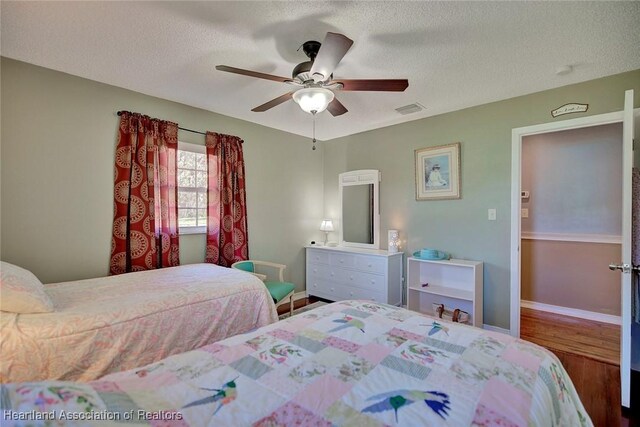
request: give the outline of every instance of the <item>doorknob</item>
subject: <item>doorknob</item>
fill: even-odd
[[[617,264],[611,263],[613,264],[609,264],[609,269],[612,271],[620,270],[621,271],[628,274],[632,271],[640,271],[640,266],[632,266],[629,264]]]

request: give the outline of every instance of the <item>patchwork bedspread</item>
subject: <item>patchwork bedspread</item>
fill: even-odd
[[[538,346],[509,336],[439,320],[399,308],[365,301],[344,301],[324,306],[277,323],[136,369],[111,375],[86,384],[54,381],[3,385],[1,399],[5,425],[21,424],[20,416],[33,420],[48,414],[50,420],[36,423],[92,424],[99,420],[157,425],[194,426],[292,426],[296,425],[411,426],[587,426],[592,425],[565,370],[554,355]]]
[[[275,306],[264,284],[254,276],[241,271],[208,264],[195,264],[156,270],[131,273],[101,278],[45,285],[46,292],[54,303],[55,312],[39,314],[19,314],[2,312],[0,316],[0,382],[17,382],[51,379],[88,381],[113,373],[156,362],[168,356],[191,350],[277,321]]]

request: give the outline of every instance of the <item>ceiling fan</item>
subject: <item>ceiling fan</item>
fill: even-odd
[[[292,73],[292,78],[288,78],[222,65],[215,66],[217,70],[285,83],[298,88],[250,110],[256,112],[263,112],[292,99],[306,112],[314,115],[327,109],[334,116],[342,115],[348,111],[344,106],[335,96],[334,91],[340,90],[347,91],[387,91],[400,92],[405,90],[408,86],[408,79],[333,79],[333,71],[353,44],[352,40],[341,34],[328,32],[322,44],[316,41],[307,41],[302,46],[304,52],[310,60],[297,64]]]

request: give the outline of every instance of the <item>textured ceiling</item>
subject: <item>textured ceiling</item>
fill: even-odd
[[[350,112],[334,119],[327,111],[318,116],[317,139],[325,140],[537,91],[640,68],[640,2],[202,2],[1,2],[1,55],[23,61],[307,136],[311,134],[311,117],[291,101],[264,113],[253,113],[250,109],[291,90],[288,85],[215,71],[215,65],[222,64],[289,77],[294,66],[307,59],[298,48],[305,40],[322,40],[327,31],[341,32],[356,42],[333,74],[338,78],[408,78],[410,87],[403,93],[338,92],[337,96]],[[394,109],[417,101],[428,108],[418,113],[402,117]],[[574,72],[559,77],[554,71],[565,63],[574,66]]]

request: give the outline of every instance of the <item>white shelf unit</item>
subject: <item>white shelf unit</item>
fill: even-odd
[[[453,259],[445,261],[426,260],[410,257],[407,261],[407,305],[408,309],[435,316],[432,303],[444,304],[446,308],[452,310],[457,308],[467,312],[471,315],[473,325],[479,327],[483,326],[483,262]]]

